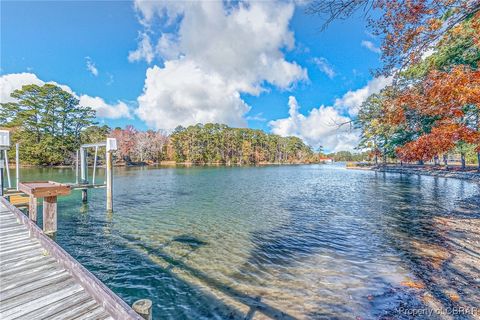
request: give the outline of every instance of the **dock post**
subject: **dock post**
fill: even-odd
[[[37,199],[32,195],[30,195],[29,198],[29,206],[28,210],[29,218],[36,223],[37,221]]]
[[[16,170],[16,188],[17,192],[19,190],[18,187],[20,180],[20,168],[19,151],[19,143],[16,143],[16,152],[15,156]]]
[[[107,212],[112,212],[113,210],[113,156],[111,151],[107,151],[106,154],[106,204],[106,208]]]
[[[56,233],[57,229],[57,198],[56,196],[53,196],[49,197],[45,197],[43,201],[43,230],[46,234],[53,235]]]
[[[152,320],[152,301],[148,299],[141,299],[133,303],[132,307],[134,311],[138,313],[141,317],[147,320]]]
[[[81,175],[81,184],[88,184],[88,170],[87,157],[87,153],[85,148],[81,147],[80,150],[80,159],[81,163],[80,167]],[[83,202],[87,202],[88,198],[87,189],[85,188],[86,189],[82,189],[82,200]]]

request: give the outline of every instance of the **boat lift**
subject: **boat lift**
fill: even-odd
[[[88,202],[88,195],[87,190],[90,188],[95,188],[106,187],[107,211],[111,212],[113,209],[113,157],[112,153],[117,150],[117,142],[115,138],[107,138],[106,142],[87,144],[81,145],[80,149],[77,151],[76,164],[76,184],[71,186],[74,189],[82,189],[82,202]],[[106,150],[106,180],[104,184],[95,184],[96,180],[98,149],[105,146]],[[93,169],[92,180],[91,184],[89,184],[88,177],[88,172],[87,149],[91,148],[95,149]]]
[[[8,151],[10,147],[10,138],[9,131],[5,130],[0,130],[0,196],[4,196],[4,187],[3,182],[4,178],[3,175],[4,169],[6,169],[8,185],[9,188],[11,188],[11,180],[10,173],[8,165]]]
[[[117,150],[117,142],[115,138],[107,138],[105,142],[81,145],[77,152],[76,163],[76,179],[74,183],[67,183],[72,190],[82,190],[82,201],[87,202],[88,198],[88,189],[95,188],[106,188],[106,208],[108,212],[113,212],[113,152]],[[0,130],[0,196],[14,196],[19,197],[18,202],[19,205],[24,205],[21,195],[24,194],[18,190],[20,179],[19,143],[16,144],[16,188],[12,188],[12,184],[8,161],[8,151],[10,148],[10,136],[8,130]],[[100,184],[96,183],[98,148],[106,147],[106,170],[105,181]],[[90,184],[88,180],[88,172],[87,151],[90,147],[95,149],[92,180]],[[4,186],[4,169],[6,169],[7,181],[7,187]]]

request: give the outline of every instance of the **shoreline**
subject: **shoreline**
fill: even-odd
[[[352,170],[361,170],[381,172],[394,173],[431,176],[435,177],[452,178],[471,181],[480,183],[480,172],[471,170],[469,171],[447,170],[440,168],[426,168],[421,166],[417,167],[407,166],[390,166],[348,166],[345,168]]]
[[[254,164],[245,164],[233,163],[229,164],[225,163],[204,163],[184,162],[166,161],[162,161],[157,163],[149,163],[141,165],[137,164],[115,163],[113,167],[145,167],[166,166],[164,167],[173,166],[195,166],[199,167],[208,166],[241,167],[261,166],[276,165],[303,165],[326,164],[322,162],[262,162]],[[75,165],[42,165],[20,164],[19,168],[44,168],[67,169],[71,168],[75,169]],[[9,167],[10,170],[15,170],[15,164],[10,164]],[[101,165],[97,164],[97,168],[103,168],[106,166],[103,164]],[[93,167],[93,165],[89,164],[88,167]]]

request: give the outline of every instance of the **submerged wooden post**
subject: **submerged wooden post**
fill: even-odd
[[[32,221],[37,222],[37,199],[32,195],[30,195],[29,198],[29,210],[28,208],[29,217]]]
[[[132,306],[133,310],[138,313],[141,317],[147,320],[152,320],[152,301],[148,299],[143,299],[136,301]]]
[[[43,201],[43,229],[46,234],[52,235],[56,233],[57,229],[57,197],[55,196],[51,196],[49,197],[45,197]]]

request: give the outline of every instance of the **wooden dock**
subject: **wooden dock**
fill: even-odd
[[[115,319],[124,320],[130,319],[143,320],[140,316],[78,262],[47,236],[43,232],[37,225],[4,198],[0,196],[0,319],[100,319]]]

